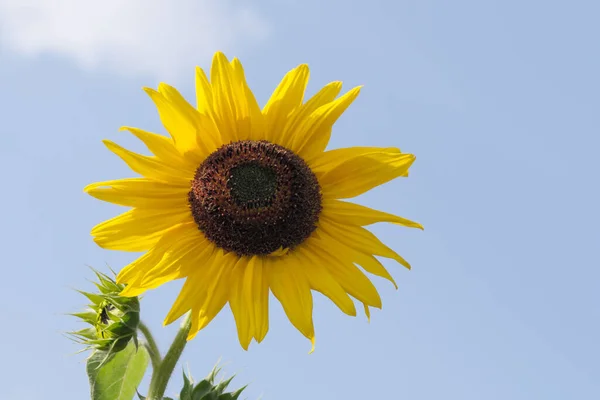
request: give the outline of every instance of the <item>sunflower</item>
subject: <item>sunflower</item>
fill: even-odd
[[[262,110],[248,85],[239,59],[230,61],[219,51],[213,58],[209,79],[202,69],[196,68],[196,107],[189,104],[175,88],[161,82],[156,90],[144,89],[156,105],[160,118],[170,137],[131,127],[122,127],[142,141],[153,155],[139,155],[107,140],[104,144],[141,177],[98,182],[83,189],[93,197],[133,209],[93,227],[92,235],[96,243],[106,249],[144,253],[120,271],[116,282],[126,285],[123,296],[136,296],[170,281],[185,278],[185,282],[164,323],[169,324],[189,311],[193,320],[188,340],[206,327],[228,302],[234,317],[241,346],[247,350],[252,338],[261,343],[268,331],[269,291],[278,299],[291,323],[314,344],[313,305],[312,291],[323,293],[347,315],[356,316],[355,299],[362,303],[368,318],[370,307],[381,308],[381,298],[364,271],[387,279],[396,285],[392,277],[375,256],[390,258],[410,269],[410,264],[363,227],[378,222],[387,222],[422,229],[421,225],[404,218],[344,201],[400,176],[406,176],[415,157],[396,148],[356,147],[325,151],[335,122],[359,94],[360,86],[338,97],[342,82],[330,82],[308,100],[303,101],[310,71],[306,65],[300,65],[286,74]]]

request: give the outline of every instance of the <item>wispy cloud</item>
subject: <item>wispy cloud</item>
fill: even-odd
[[[175,1],[153,0],[109,0],[95,1],[69,0],[0,0],[0,40],[3,46],[23,55],[58,54],[73,60],[82,67],[88,69],[105,69],[125,75],[143,74],[164,79],[174,79],[183,72],[188,73],[191,66],[204,62],[217,49],[230,50],[238,45],[255,43],[265,37],[267,29],[262,17],[245,2],[231,0],[181,0]]]

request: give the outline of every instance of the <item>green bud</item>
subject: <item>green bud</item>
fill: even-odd
[[[235,375],[226,380],[222,380],[217,383],[215,381],[217,376],[221,369],[216,366],[207,377],[196,384],[184,372],[184,386],[180,393],[180,400],[237,400],[240,395],[246,386],[243,387],[233,392],[225,392]]]
[[[80,291],[90,302],[87,309],[82,312],[70,314],[82,320],[90,326],[81,330],[69,333],[70,337],[79,343],[86,345],[85,351],[89,349],[107,352],[109,356],[124,349],[132,338],[137,343],[136,331],[139,323],[140,304],[137,297],[123,297],[118,294],[126,287],[118,284],[112,278],[97,271],[93,270],[99,281],[94,283],[98,289],[98,293],[92,293]]]

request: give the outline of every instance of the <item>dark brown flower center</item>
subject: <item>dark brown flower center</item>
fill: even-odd
[[[321,194],[317,179],[304,160],[286,148],[266,141],[248,141],[234,142],[223,146],[211,154],[197,169],[189,195],[189,202],[194,219],[205,236],[222,249],[234,252],[241,256],[266,255],[281,248],[293,248],[306,240],[315,229],[321,209]]]

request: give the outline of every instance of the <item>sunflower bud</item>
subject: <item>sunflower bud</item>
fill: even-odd
[[[139,315],[140,309],[138,297],[123,297],[118,294],[124,289],[124,285],[119,285],[110,277],[94,270],[99,282],[94,282],[100,293],[92,293],[80,291],[91,303],[85,311],[71,314],[92,326],[75,332],[71,332],[70,336],[79,343],[86,345],[86,349],[91,349],[103,351],[113,354],[124,349],[132,338],[137,343],[136,329],[139,323]]]
[[[246,386],[243,387],[233,392],[224,392],[235,376],[217,383],[215,381],[216,377],[221,369],[216,367],[215,367],[209,375],[209,376],[196,384],[184,373],[184,386],[181,391],[179,396],[180,400],[237,400],[240,395]]]

